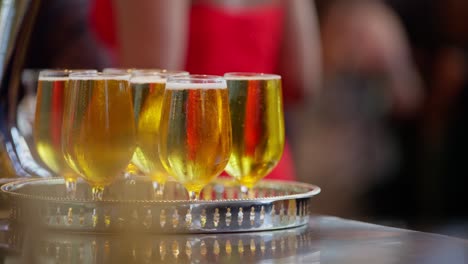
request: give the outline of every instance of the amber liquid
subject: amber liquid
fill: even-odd
[[[169,174],[160,161],[159,152],[159,147],[160,135],[159,130],[160,126],[162,103],[164,94],[165,84],[164,82],[143,83],[139,82],[131,83],[132,87],[132,95],[134,106],[134,110],[137,126],[137,146],[132,161],[137,167],[147,175],[149,175],[153,181],[164,184],[169,176]]]
[[[64,113],[63,136],[63,151],[67,163],[89,183],[94,187],[103,187],[112,183],[126,167],[134,153],[136,142],[136,132],[130,86],[128,80],[104,80],[70,80],[69,95],[67,99],[67,106]]]
[[[62,138],[61,140],[64,103],[67,90],[68,82],[67,78],[48,78],[46,79],[39,79],[38,86],[37,99],[33,134],[36,150],[40,158],[47,167],[58,176],[63,176],[66,180],[71,181],[76,179],[77,175],[68,165],[65,160],[62,153]]]
[[[229,99],[231,112],[232,132],[232,154],[226,169],[227,173],[233,177],[242,185],[251,188],[260,180],[273,170],[278,163],[283,153],[285,139],[283,105],[282,104],[281,79],[251,80],[229,80],[228,78],[227,83],[229,91]]]
[[[171,89],[167,87],[164,98],[160,129],[161,138],[160,147],[160,157],[165,167],[172,172],[172,176],[186,187],[189,192],[199,193],[203,187],[219,175],[224,169],[229,159],[231,151],[231,127],[228,100],[228,89]]]

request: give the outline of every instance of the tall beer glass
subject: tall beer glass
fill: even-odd
[[[188,72],[183,71],[137,70],[132,71],[131,83],[132,91],[132,98],[134,110],[134,114],[137,126],[137,146],[132,161],[143,173],[151,178],[153,183],[155,198],[163,197],[164,185],[169,175],[162,165],[159,156],[159,140],[160,136],[159,129],[160,125],[162,104],[167,77],[181,75],[188,75]]]
[[[115,68],[104,68],[102,72],[104,73],[119,74],[131,73],[138,71],[138,72],[145,71],[163,71],[159,68],[149,69],[125,68],[119,68],[113,67]],[[127,166],[125,170],[124,177],[131,183],[133,182],[132,177],[136,175],[141,175],[143,172],[139,169],[137,165],[134,164],[133,159],[132,160]],[[132,99],[134,103],[134,108],[135,106],[135,101]],[[135,110],[135,114],[137,112],[136,108]],[[132,95],[133,93],[133,88],[132,90]]]
[[[79,73],[71,73],[69,79],[69,92],[65,109],[62,136],[63,143],[62,148],[65,159],[71,168],[89,183],[92,188],[93,200],[102,200],[104,188],[113,182],[130,161],[136,146],[136,132],[131,97],[130,74]]]
[[[33,133],[33,137],[36,150],[39,157],[47,168],[57,176],[62,176],[65,180],[67,197],[74,197],[76,192],[76,183],[77,175],[67,164],[62,154],[62,143],[61,139],[63,115],[65,99],[68,92],[68,77],[71,70],[42,70],[39,74],[35,117]],[[95,70],[75,70],[78,72],[98,72]]]
[[[226,73],[224,76],[226,80],[229,91],[229,99],[231,112],[232,132],[232,153],[228,164],[226,168],[227,173],[233,177],[243,186],[245,191],[251,188],[260,180],[273,170],[278,163],[282,155],[285,141],[284,118],[282,101],[281,80],[280,76],[271,74],[249,73]]]
[[[175,179],[184,185],[188,192],[190,200],[199,200],[199,194],[203,187],[219,175],[224,169],[229,159],[231,152],[231,128],[227,89],[225,80],[220,76],[197,75],[189,75],[187,76],[172,76],[168,78],[164,97],[160,128],[160,142],[159,149],[162,163]]]

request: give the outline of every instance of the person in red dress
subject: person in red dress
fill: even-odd
[[[144,0],[138,1],[116,0],[114,5],[108,0],[96,0],[91,11],[91,23],[98,36],[113,52],[116,65],[122,67],[156,67],[187,70],[191,73],[222,75],[228,71],[275,73],[282,76],[284,97],[286,110],[296,104],[307,102],[319,87],[320,77],[319,37],[313,0],[179,0],[175,1],[155,0]],[[267,177],[269,178],[291,180],[295,179],[294,165],[289,145],[287,142],[283,156],[277,167]]]

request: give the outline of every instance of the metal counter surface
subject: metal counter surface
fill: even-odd
[[[242,263],[371,263],[468,263],[468,241],[452,237],[393,228],[327,216],[313,216],[307,226],[275,231],[217,234],[163,235],[137,234],[124,232],[114,235],[53,232],[42,230],[30,230],[9,225],[6,219],[1,227],[0,246],[3,263]]]

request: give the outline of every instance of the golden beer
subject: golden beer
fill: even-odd
[[[76,182],[77,174],[69,167],[64,158],[62,152],[62,134],[63,112],[65,108],[65,102],[68,92],[68,76],[71,72],[94,73],[98,71],[94,70],[43,70],[39,73],[35,119],[33,133],[33,137],[37,154],[42,161],[56,176],[60,176],[65,179],[67,196],[74,197],[76,190]]]
[[[63,133],[63,151],[67,163],[89,183],[93,186],[93,195],[97,189],[102,197],[102,189],[113,182],[129,162],[135,149],[136,141],[136,133],[131,96],[131,90],[129,82],[129,75],[97,74],[71,74],[68,100],[64,118]]]
[[[224,169],[229,159],[231,151],[231,128],[228,99],[228,91],[224,80],[215,77],[188,75],[192,77],[175,77],[168,80],[164,97],[160,129],[161,138],[160,147],[160,157],[165,167],[172,172],[172,176],[186,187],[189,192],[191,199],[197,199],[198,195],[202,188],[220,174]]]
[[[159,130],[161,115],[161,110],[165,87],[165,80],[161,79],[157,80],[147,78],[143,79],[141,78],[131,82],[135,116],[137,124],[137,141],[138,145],[135,151],[132,161],[135,165],[153,180],[159,183],[165,183],[169,175],[163,166],[160,160],[158,147],[159,141]]]
[[[226,169],[227,173],[233,177],[242,185],[250,189],[260,180],[273,170],[278,163],[282,155],[285,141],[284,120],[281,86],[281,79],[279,75],[274,75],[243,73],[232,73],[225,75],[229,92],[229,99],[231,112],[232,134],[232,151],[230,159]]]
[[[62,154],[61,134],[65,94],[68,86],[68,74],[64,72],[64,76],[60,77],[44,77],[40,76],[38,82],[37,99],[35,117],[33,136],[37,153],[43,162],[52,172],[63,177],[68,181],[76,181],[77,175],[67,164]]]
[[[161,163],[159,156],[159,147],[160,135],[159,130],[160,124],[162,103],[165,89],[166,81],[168,76],[188,75],[188,72],[183,71],[149,70],[140,70],[136,69],[133,73],[131,80],[132,94],[132,98],[134,107],[134,111],[137,127],[137,146],[132,161],[143,173],[151,177],[152,181],[159,183],[162,188],[167,179],[170,175]]]
[[[136,70],[135,68],[105,68],[101,71],[104,73],[113,74],[129,74]],[[123,175],[127,178],[129,178],[133,175],[136,175],[140,173],[140,171],[138,167],[132,162],[130,162],[127,166],[125,170],[125,174]],[[135,153],[134,156],[136,153],[135,151]]]

